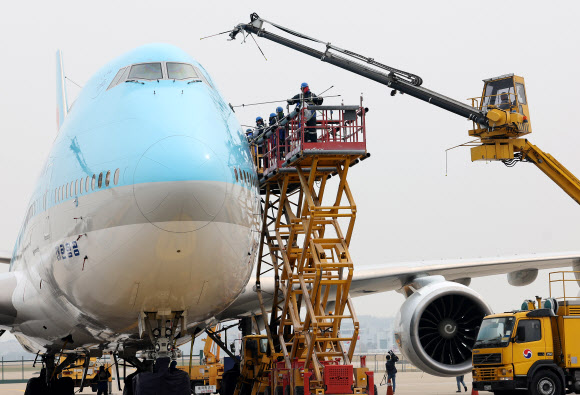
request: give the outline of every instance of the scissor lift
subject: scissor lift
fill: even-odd
[[[289,390],[289,394],[303,393],[375,393],[372,373],[365,367],[353,369],[351,362],[357,341],[359,325],[349,293],[354,267],[349,251],[357,210],[347,179],[350,167],[369,157],[366,148],[365,111],[361,106],[309,106],[308,110],[319,112],[316,128],[317,142],[306,142],[305,108],[283,128],[275,128],[268,138],[262,140],[263,158],[258,160],[263,214],[262,228],[256,279],[256,286],[272,358],[270,369],[269,394]],[[275,286],[272,305],[266,305],[260,282],[263,276],[274,276]],[[341,324],[347,320],[355,330],[347,336],[340,333]],[[327,181],[332,177],[338,177],[338,188],[328,187]],[[261,384],[255,383],[252,393],[262,392]]]

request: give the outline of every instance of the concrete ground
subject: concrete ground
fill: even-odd
[[[396,395],[455,395],[457,390],[455,378],[444,378],[433,376],[418,372],[398,372],[397,379]],[[0,384],[0,395],[14,395],[23,394],[27,384]],[[465,382],[468,387],[467,395],[471,395],[471,375],[465,375]],[[386,395],[386,386],[378,386],[379,395]],[[377,379],[379,383],[383,375],[378,375]],[[93,393],[88,389],[83,392],[89,394]],[[491,394],[485,392],[481,395]],[[112,394],[119,394],[117,391]],[[462,393],[465,394],[462,388]]]

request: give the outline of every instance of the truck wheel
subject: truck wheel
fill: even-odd
[[[532,380],[530,388],[530,393],[533,395],[560,395],[562,392],[562,384],[560,379],[554,372],[547,370],[541,371],[535,374]]]
[[[302,386],[296,386],[294,389],[294,395],[304,395],[304,387]]]
[[[376,383],[374,386],[374,394],[377,395],[378,395],[378,391]]]

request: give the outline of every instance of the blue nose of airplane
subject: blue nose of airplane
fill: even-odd
[[[190,136],[178,135],[161,139],[148,148],[139,160],[134,173],[134,195],[137,206],[145,218],[155,226],[165,231],[182,233],[195,231],[202,228],[214,220],[223,207],[227,192],[227,174],[223,162],[207,144]]]

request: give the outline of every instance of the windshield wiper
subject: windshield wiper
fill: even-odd
[[[200,79],[193,79],[193,80],[188,82],[187,84],[202,82],[202,80]]]
[[[127,80],[124,82],[129,83],[129,82],[134,83],[143,84],[144,86],[144,82],[142,82],[138,80],[134,79],[129,79],[131,80]]]

